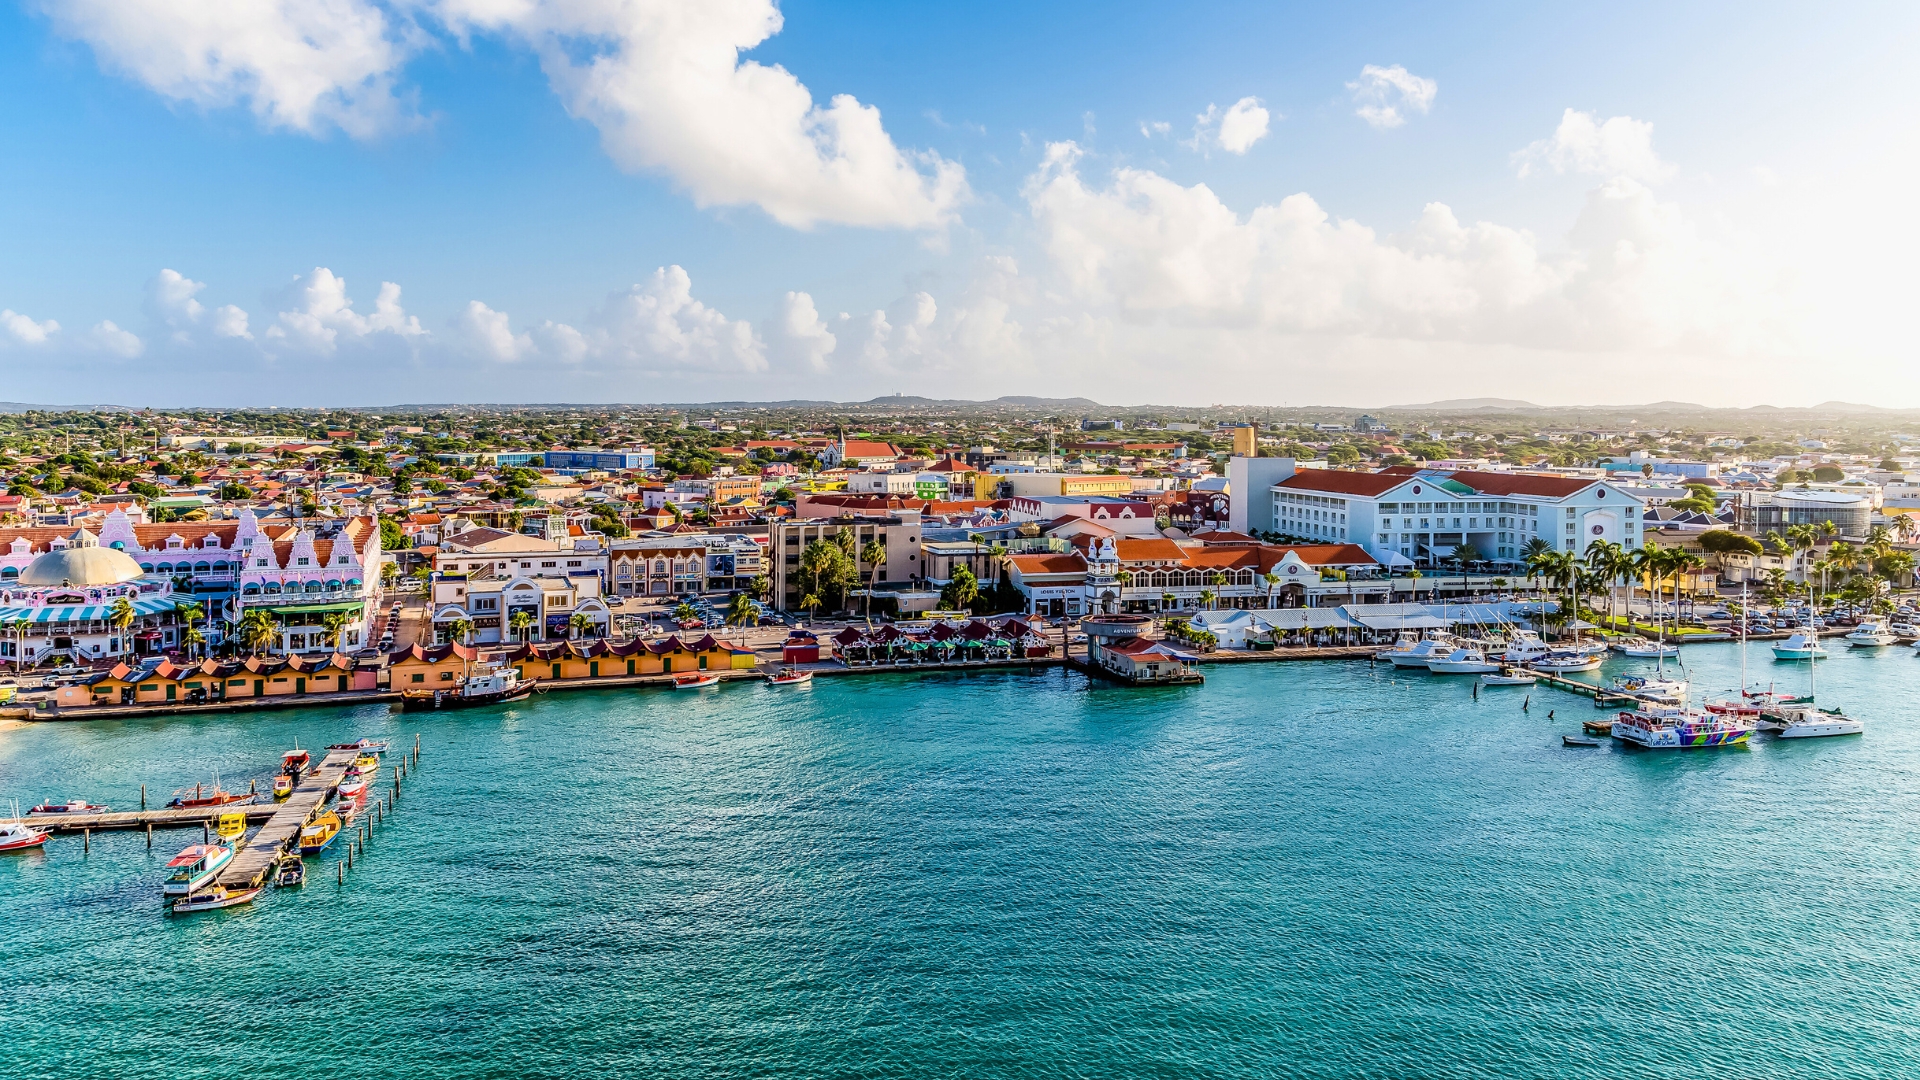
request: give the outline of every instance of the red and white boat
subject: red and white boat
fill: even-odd
[[[175,902],[167,909],[169,914],[184,914],[230,907],[251,902],[262,889],[258,887],[230,890],[220,885],[213,885],[209,889],[190,894]]]
[[[49,834],[20,822],[0,823],[0,852],[24,851],[41,847],[46,843]]]
[[[814,676],[814,672],[802,671],[792,668],[786,668],[768,677],[768,684],[775,686],[803,685],[810,683]]]
[[[675,689],[701,689],[717,685],[721,680],[721,675],[711,673],[709,674],[688,674],[675,677],[673,685]]]
[[[350,768],[338,785],[337,792],[340,799],[345,800],[359,800],[365,796],[368,786],[367,778],[356,770]]]
[[[108,812],[109,808],[103,805],[91,804],[79,799],[74,799],[64,804],[45,803],[33,807],[27,811],[28,816],[45,816],[69,814],[98,814]]]

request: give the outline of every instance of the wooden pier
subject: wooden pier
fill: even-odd
[[[257,887],[262,884],[281,855],[298,841],[300,831],[326,802],[360,751],[346,749],[329,751],[319,764],[306,774],[263,826],[251,835],[217,878],[217,883],[232,889]]]

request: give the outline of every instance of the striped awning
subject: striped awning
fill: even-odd
[[[113,609],[111,605],[58,605],[42,607],[0,607],[0,621],[25,621],[37,624],[65,622],[83,622],[109,619]],[[176,601],[170,597],[160,598],[150,597],[132,601],[135,615],[149,615],[171,610],[176,607]]]

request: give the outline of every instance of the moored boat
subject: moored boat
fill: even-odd
[[[80,799],[73,799],[64,804],[44,803],[30,808],[27,812],[27,816],[49,816],[67,814],[101,814],[110,811],[108,806],[92,804]]]
[[[1686,681],[1658,677],[1634,676],[1625,676],[1615,679],[1608,688],[1616,693],[1668,704],[1676,704],[1684,701],[1687,697],[1689,685]]]
[[[1500,673],[1488,673],[1480,676],[1480,684],[1486,686],[1531,686],[1537,683],[1537,677],[1527,674],[1504,671]]]
[[[243,839],[247,829],[246,816],[244,812],[227,812],[219,815],[214,833],[222,842],[237,848]]]
[[[1440,633],[1430,637],[1417,640],[1405,635],[1391,648],[1376,655],[1375,659],[1387,661],[1398,667],[1427,668],[1431,660],[1445,657],[1453,649],[1455,644],[1451,635]]]
[[[1612,650],[1632,658],[1656,658],[1677,657],[1679,653],[1678,646],[1652,641],[1637,635],[1629,635],[1624,637],[1614,639],[1610,646]]]
[[[1890,646],[1898,643],[1898,637],[1892,633],[1884,621],[1876,619],[1869,619],[1858,624],[1845,638],[1851,648],[1874,648]]]
[[[167,864],[168,875],[163,885],[163,896],[188,896],[211,882],[233,857],[235,849],[223,843],[189,844]]]
[[[1673,706],[1647,705],[1633,711],[1619,713],[1609,732],[1614,739],[1651,749],[1715,748],[1745,744],[1756,728],[1752,718],[1743,714]]]
[[[768,684],[776,686],[803,685],[811,682],[813,678],[813,673],[809,671],[800,671],[793,668],[786,668],[768,677]]]
[[[349,768],[337,786],[336,791],[339,798],[343,800],[356,800],[364,796],[368,788],[368,779],[356,770]]]
[[[1559,674],[1594,670],[1600,667],[1604,659],[1604,652],[1575,648],[1561,649],[1556,648],[1529,664],[1536,670]]]
[[[701,689],[717,685],[722,680],[719,674],[688,674],[675,677],[673,683],[674,689]]]
[[[1795,631],[1787,640],[1772,645],[1772,650],[1776,659],[1787,660],[1814,660],[1827,658],[1827,652],[1822,648],[1816,635],[1805,631]]]
[[[1785,708],[1762,721],[1761,727],[1782,739],[1864,735],[1864,722],[1847,716],[1839,709],[1823,710],[1808,705]]]
[[[288,853],[280,858],[276,865],[275,882],[276,887],[297,887],[304,884],[304,863],[298,854]]]
[[[214,885],[207,889],[190,894],[174,902],[168,909],[170,914],[186,914],[236,906],[251,902],[261,889],[257,887],[228,890],[225,886]]]
[[[249,804],[255,801],[256,797],[255,793],[230,793],[221,788],[216,778],[212,792],[206,791],[204,785],[197,785],[192,794],[180,793],[168,804],[168,808],[203,808],[220,806]]]
[[[484,666],[466,677],[456,690],[404,690],[402,700],[403,710],[414,711],[477,707],[509,703],[525,699],[535,691],[538,679],[521,679],[519,670],[505,664]]]
[[[1526,665],[1550,654],[1551,649],[1534,631],[1516,627],[1509,632],[1507,648],[1499,654],[1498,659],[1504,663]]]
[[[363,737],[355,742],[329,745],[327,749],[331,751],[344,750],[358,750],[369,753],[382,754],[388,749],[388,743],[383,740],[377,740]]]
[[[286,773],[280,773],[274,778],[272,791],[275,801],[281,801],[291,796],[294,786],[294,778]]]
[[[301,829],[299,840],[299,853],[303,856],[317,855],[324,851],[335,839],[341,831],[342,825],[340,817],[332,811],[326,811],[316,817]]]
[[[1489,659],[1481,649],[1474,647],[1460,647],[1452,650],[1443,656],[1430,660],[1427,665],[1430,671],[1437,674],[1482,674],[1497,673],[1500,669],[1500,663]]]
[[[22,822],[0,822],[0,852],[24,851],[39,848],[45,844],[49,836],[47,832],[32,827]]]

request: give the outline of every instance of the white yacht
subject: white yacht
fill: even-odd
[[[1820,645],[1818,637],[1814,634],[1806,631],[1796,631],[1787,639],[1772,646],[1772,650],[1776,659],[1789,660],[1803,660],[1826,659],[1828,654]]]
[[[1648,700],[1669,704],[1684,704],[1688,699],[1689,685],[1686,681],[1660,677],[1624,676],[1614,680],[1610,687],[1614,691]]]
[[[1432,659],[1428,664],[1429,670],[1437,674],[1494,674],[1501,670],[1501,664],[1489,659],[1483,650],[1477,647],[1462,647],[1454,649],[1442,658]]]
[[[1870,619],[1861,622],[1845,638],[1851,648],[1876,648],[1898,644],[1898,639],[1883,620]]]
[[[1780,739],[1859,735],[1864,733],[1864,724],[1860,721],[1846,716],[1839,710],[1821,710],[1810,705],[1790,707],[1764,713],[1759,725],[1761,730],[1771,731]]]
[[[1531,630],[1516,628],[1510,632],[1508,646],[1498,657],[1504,664],[1529,664],[1549,654],[1550,649],[1537,633]]]
[[[1397,667],[1427,668],[1431,660],[1443,658],[1456,647],[1451,635],[1436,634],[1417,641],[1403,636],[1394,647],[1376,655],[1376,659],[1389,661]]]
[[[1598,669],[1604,660],[1604,652],[1580,647],[1550,649],[1548,654],[1528,665],[1536,670],[1555,673],[1581,672]]]
[[[1624,656],[1638,658],[1656,658],[1677,657],[1680,649],[1676,645],[1654,642],[1637,635],[1629,635],[1624,637],[1614,639],[1610,647]]]

